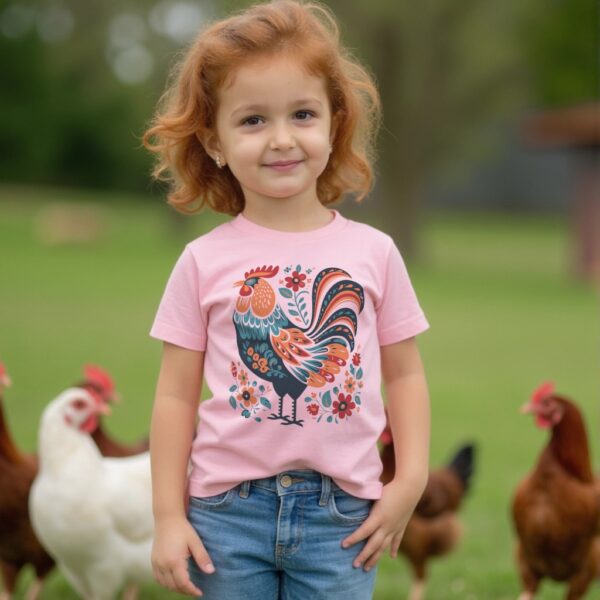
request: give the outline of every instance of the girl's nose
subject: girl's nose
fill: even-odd
[[[296,146],[296,142],[292,133],[287,125],[278,125],[274,128],[270,143],[270,149],[273,150],[277,149],[280,150],[285,150],[293,148]]]

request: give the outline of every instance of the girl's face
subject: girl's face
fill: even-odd
[[[307,74],[296,62],[287,58],[271,58],[240,67],[220,91],[216,122],[216,137],[206,146],[213,159],[218,155],[222,163],[226,163],[242,187],[246,202],[260,202],[287,199],[317,200],[316,183],[328,162],[332,137],[330,105],[324,79]]]

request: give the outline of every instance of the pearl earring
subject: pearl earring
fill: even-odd
[[[215,159],[217,166],[220,170],[223,166],[223,165],[219,156],[217,155]]]

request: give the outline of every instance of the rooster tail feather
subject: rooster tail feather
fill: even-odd
[[[465,491],[469,488],[471,478],[474,472],[475,464],[475,445],[471,443],[462,446],[455,454],[447,466],[454,471],[463,484]]]
[[[317,276],[313,290],[313,318],[306,331],[307,335],[312,338],[318,336],[324,329],[334,325],[337,320],[349,322],[355,335],[357,324],[357,313],[361,312],[364,306],[364,292],[362,286],[352,280],[346,279],[335,282],[329,289],[325,290],[325,283],[330,283],[333,277],[349,275],[344,271],[340,269],[325,269]],[[333,271],[322,278],[318,279],[327,271]]]

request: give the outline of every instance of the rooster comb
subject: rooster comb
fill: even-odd
[[[106,392],[112,392],[115,388],[113,380],[107,372],[98,366],[90,364],[84,366],[84,375],[87,381],[88,382],[94,384]]]
[[[532,403],[540,403],[543,399],[552,395],[555,393],[555,384],[552,382],[545,382],[538,386],[534,391],[531,397]]]
[[[0,376],[1,376],[5,375],[6,371],[5,367],[3,362],[0,362]]]
[[[277,273],[280,267],[269,265],[268,268],[265,264],[264,266],[255,268],[249,271],[245,272],[245,279],[252,277],[274,277]]]

